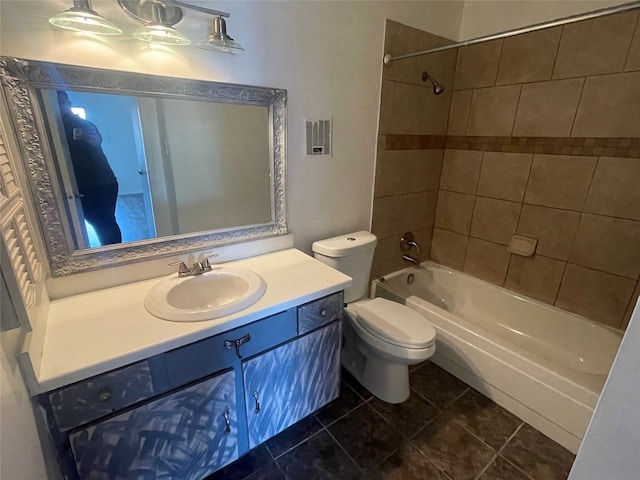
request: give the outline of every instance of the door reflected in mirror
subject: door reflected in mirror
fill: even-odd
[[[154,238],[274,222],[269,106],[222,103],[190,99],[98,93],[69,90],[39,89],[44,119],[50,133],[57,173],[64,196],[75,248],[84,249],[119,243],[137,242]]]

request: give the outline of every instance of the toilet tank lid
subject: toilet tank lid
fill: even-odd
[[[376,236],[369,232],[365,231],[361,231],[333,237],[328,239],[316,241],[312,245],[313,252],[330,257],[341,257],[358,253],[362,250],[369,249],[375,247]]]

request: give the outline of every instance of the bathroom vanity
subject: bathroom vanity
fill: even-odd
[[[144,295],[161,279],[156,279],[85,294],[52,302],[41,362],[36,376],[38,393],[36,399],[45,420],[65,479],[139,478],[174,478],[200,480],[334,399],[339,394],[341,323],[344,288],[351,284],[350,278],[293,249],[232,262],[261,275],[267,286],[264,296],[250,307],[235,314],[208,321],[179,323],[158,319],[143,309]]]

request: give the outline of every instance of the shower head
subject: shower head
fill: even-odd
[[[422,74],[422,81],[424,82],[429,81],[432,83],[433,87],[433,92],[436,96],[437,95],[441,94],[445,89],[443,85],[442,85],[425,71]]]

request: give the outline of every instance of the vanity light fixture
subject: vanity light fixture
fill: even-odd
[[[133,37],[142,41],[167,45],[188,45],[192,42],[185,36],[169,24],[166,19],[165,8],[162,4],[154,2],[151,6],[152,16],[152,20],[149,24],[139,28],[132,33]]]
[[[49,23],[55,26],[65,29],[80,32],[84,32],[105,35],[122,35],[122,30],[93,10],[89,0],[73,0],[73,7],[49,19]]]
[[[183,17],[183,8],[214,16],[211,31],[205,40],[198,42],[197,46],[201,48],[228,53],[234,53],[245,49],[227,34],[224,17],[230,17],[229,13],[208,8],[178,0],[115,0],[121,9],[131,18],[145,25],[132,32],[132,37],[142,41],[167,45],[188,45],[192,42],[174,27]],[[122,35],[122,30],[95,12],[92,8],[89,0],[73,0],[73,6],[68,10],[49,19],[50,23],[55,26],[71,30],[107,35]]]
[[[234,54],[237,51],[244,51],[244,48],[231,37],[227,33],[225,19],[220,16],[214,16],[212,23],[212,28],[207,38],[197,43],[196,46],[203,49],[211,50]]]

